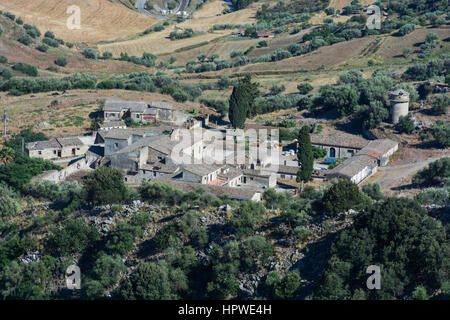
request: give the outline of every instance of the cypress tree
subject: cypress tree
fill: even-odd
[[[297,156],[300,168],[297,174],[297,181],[305,182],[310,180],[313,171],[313,167],[314,159],[312,149],[310,134],[310,128],[307,126],[303,126],[299,132],[298,141],[298,147]]]
[[[249,106],[248,101],[248,97],[245,91],[245,87],[243,86],[241,80],[237,85],[233,87],[233,91],[230,98],[229,103],[229,119],[234,129],[238,128],[243,129],[245,122]]]

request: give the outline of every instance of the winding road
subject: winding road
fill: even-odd
[[[163,16],[154,14],[145,9],[145,6],[146,0],[137,0],[136,4],[136,8],[142,13],[150,16],[160,20],[168,20],[168,18]]]
[[[167,20],[170,18],[163,16],[152,13],[145,9],[145,4],[147,0],[137,0],[136,4],[136,8],[142,13],[158,19],[161,20]],[[178,7],[173,10],[173,13],[176,13],[180,11],[185,11],[189,5],[190,4],[190,0],[181,0],[181,1]]]

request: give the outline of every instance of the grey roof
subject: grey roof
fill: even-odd
[[[173,107],[172,104],[167,103],[163,102],[152,101],[150,105],[151,107],[159,109],[163,109],[172,110]]]
[[[288,166],[284,165],[279,165],[278,168],[277,173],[283,174],[287,174],[296,175],[299,170],[299,167]]]
[[[224,165],[218,165],[200,164],[189,164],[191,165],[186,165],[183,170],[190,172],[194,174],[202,177],[220,169],[224,167]]]
[[[143,137],[147,136],[151,136],[162,135],[165,130],[171,129],[170,127],[164,126],[158,126],[156,127],[133,128],[128,128],[124,129],[118,128],[110,130],[105,134],[105,138],[113,139],[126,140],[134,135]]]
[[[61,147],[59,143],[54,139],[51,140],[31,142],[26,144],[26,148],[29,150],[39,150],[59,148]]]
[[[372,167],[372,168],[377,166],[377,160],[370,156],[362,154],[363,155],[356,155],[346,160],[338,166],[330,170],[325,174],[328,176],[337,176],[350,178],[350,179],[367,167]]]
[[[29,150],[35,150],[56,149],[60,149],[64,147],[81,146],[85,145],[82,142],[79,138],[75,137],[69,137],[65,138],[57,138],[49,140],[32,142],[26,144],[26,148]]]
[[[121,121],[105,121],[99,126],[102,128],[113,128],[122,127],[126,127],[126,125],[124,121],[120,120]]]
[[[409,93],[406,91],[402,89],[397,88],[390,92],[390,96],[408,96],[409,98]]]
[[[179,167],[177,166],[167,165],[160,162],[156,163],[148,163],[143,165],[138,169],[141,170],[145,170],[158,172],[163,173],[171,174],[176,173],[179,169]]]
[[[66,138],[56,138],[56,139],[61,146],[62,147],[80,146],[84,145],[82,141],[79,138],[75,137],[72,138],[70,137]]]
[[[265,177],[270,177],[271,173],[266,171],[257,170],[251,169],[244,169],[243,172],[243,174],[248,176]]]
[[[180,143],[179,141],[175,141],[171,140],[169,136],[164,136],[154,140],[149,144],[149,148],[166,155],[170,155],[174,146]]]
[[[311,140],[312,144],[331,146],[340,147],[344,147],[357,149],[361,149],[367,144],[367,140],[356,136],[348,135],[323,135],[311,134]]]
[[[364,154],[380,159],[387,153],[394,148],[398,146],[398,142],[388,139],[378,139],[372,141],[366,146],[357,153],[358,154]]]
[[[134,152],[138,150],[149,146],[154,140],[158,139],[158,136],[147,136],[149,137],[144,137],[133,143],[121,149],[114,154],[120,154]]]
[[[148,107],[147,103],[143,102],[124,101],[120,100],[107,100],[103,108],[103,111],[114,111],[116,112],[124,110],[129,110],[132,112],[144,112],[144,110],[148,108]]]
[[[243,171],[237,168],[227,166],[226,171],[227,172],[223,172],[219,173],[219,176],[223,177],[229,180],[239,177],[243,175]]]

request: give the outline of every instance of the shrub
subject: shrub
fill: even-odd
[[[39,51],[43,52],[47,52],[49,48],[47,45],[42,43],[43,44],[41,44],[36,47]]]
[[[68,220],[61,229],[56,230],[53,235],[49,238],[48,243],[49,248],[60,255],[65,255],[82,252],[84,249],[93,244],[100,239],[100,234],[94,226],[90,226],[85,223],[83,219],[79,218],[74,220]]]
[[[432,105],[432,109],[434,113],[439,114],[445,114],[450,104],[450,95],[438,95],[433,98]]]
[[[85,180],[85,187],[88,201],[97,204],[108,204],[119,203],[127,200],[129,196],[128,191],[124,183],[124,178],[122,172],[112,167],[104,166],[98,169],[97,169],[88,175]]]
[[[384,198],[384,195],[382,191],[381,192],[381,188],[380,184],[376,183],[369,183],[371,184],[367,184],[362,187],[362,192],[370,197],[371,199],[376,200],[380,200]]]
[[[421,170],[415,174],[413,178],[413,182],[420,185],[424,185],[428,186],[437,185],[444,183],[450,179],[450,157],[445,157],[429,164],[427,168]]]
[[[432,134],[436,141],[441,147],[446,148],[450,146],[450,123],[446,123],[441,120],[437,120],[436,124],[432,129]]]
[[[93,60],[97,59],[97,53],[94,49],[88,48],[87,48],[83,50],[83,55],[88,59],[93,59]]]
[[[308,83],[302,83],[298,85],[297,88],[298,89],[300,94],[306,95],[307,94],[313,90],[313,86]]]
[[[263,204],[257,202],[249,201],[240,203],[239,207],[234,210],[231,219],[231,223],[233,227],[237,229],[237,234],[242,236],[243,235],[248,235],[258,228],[262,225],[266,218],[266,209]]]
[[[0,63],[3,63],[4,64],[8,62],[8,59],[4,56],[0,55]]]
[[[27,34],[24,34],[20,36],[18,40],[21,43],[27,46],[29,46],[33,41],[31,37]]]
[[[399,119],[399,121],[396,126],[397,130],[401,133],[408,133],[408,134],[415,130],[415,126],[414,122],[410,117],[406,116],[400,116]]]
[[[330,189],[327,190],[323,198],[322,202],[324,207],[326,211],[335,214],[346,211],[352,208],[361,203],[362,199],[358,187],[352,182],[348,180],[343,179],[338,182],[333,184]]]
[[[64,67],[67,65],[67,59],[64,57],[59,57],[55,60],[55,64],[59,66]]]
[[[52,39],[55,39],[55,36],[53,32],[51,31],[47,31],[44,35],[44,37]]]
[[[8,80],[13,76],[12,71],[10,68],[4,68],[1,73],[1,76],[6,80]]]
[[[16,63],[13,67],[14,70],[18,71],[30,76],[34,77],[38,76],[38,71],[36,67],[34,66],[23,63],[19,62],[21,63]]]

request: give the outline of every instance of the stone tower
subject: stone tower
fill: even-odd
[[[406,91],[401,89],[397,89],[395,90],[390,92],[389,99],[390,97],[390,106],[391,122],[394,124],[398,123],[400,115],[401,116],[406,116],[408,115],[409,107],[409,93]]]

